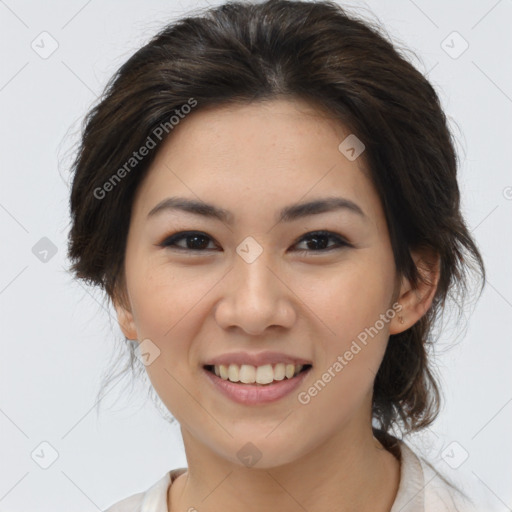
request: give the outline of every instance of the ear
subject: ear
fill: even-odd
[[[130,340],[138,340],[137,332],[133,315],[127,300],[116,296],[112,300],[114,308],[115,308],[119,325],[125,337]]]
[[[411,327],[427,312],[431,305],[438,285],[440,274],[440,256],[429,248],[423,248],[411,252],[411,255],[418,270],[422,278],[419,281],[416,288],[413,288],[409,280],[404,278],[401,287],[398,298],[395,300],[403,307],[394,317],[390,325],[390,334],[397,334]],[[402,318],[403,323],[399,322]]]

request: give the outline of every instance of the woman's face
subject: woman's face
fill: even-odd
[[[383,357],[389,334],[400,330],[394,304],[395,267],[383,210],[373,186],[363,171],[363,157],[349,150],[351,138],[338,148],[350,133],[302,101],[276,100],[264,103],[199,110],[182,120],[162,147],[137,192],[133,206],[125,259],[126,287],[129,300],[127,309],[116,305],[122,330],[128,338],[143,341],[146,369],[157,394],[180,423],[186,444],[192,443],[216,457],[242,465],[250,455],[260,468],[296,461],[341,435],[347,440],[371,432],[371,399],[374,379]],[[263,353],[271,353],[266,365],[285,361],[285,357],[311,363],[311,369],[295,378],[276,381],[281,389],[293,380],[295,388],[274,401],[243,402],[242,393],[251,394],[256,384],[233,384],[239,391],[236,399],[222,392],[218,384],[226,381],[209,373],[203,366],[222,356],[239,364]],[[154,214],[149,213],[164,200],[177,197],[210,205],[227,214],[222,220],[209,214],[211,206],[196,214],[179,208],[163,208]],[[296,209],[281,219],[281,212],[289,207],[341,197],[351,207]],[[200,231],[175,240],[172,246],[171,234]],[[274,384],[256,387],[267,393]],[[268,365],[258,375],[268,376]]]

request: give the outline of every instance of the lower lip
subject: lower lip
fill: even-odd
[[[213,373],[203,368],[203,371],[211,382],[219,391],[232,400],[241,404],[251,405],[268,403],[276,401],[289,394],[295,390],[309,373],[312,367],[300,373],[296,376],[290,379],[284,379],[268,385],[242,384],[234,383],[228,380],[224,380]]]

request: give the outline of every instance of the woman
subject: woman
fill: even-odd
[[[169,25],[118,69],[100,101],[88,115],[74,167],[69,253],[76,276],[102,288],[113,304],[134,360],[140,359],[158,396],[181,426],[188,466],[168,471],[153,487],[110,506],[109,511],[137,511],[332,510],[385,512],[473,510],[467,498],[406,444],[402,437],[430,426],[439,412],[440,392],[428,357],[431,332],[450,294],[465,292],[468,269],[475,269],[485,282],[484,261],[461,216],[456,156],[444,114],[432,85],[376,30],[332,2],[268,1],[260,4],[230,3]]]

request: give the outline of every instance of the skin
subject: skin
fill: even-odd
[[[202,512],[221,510],[225,512],[268,510],[322,512],[331,510],[389,512],[399,487],[400,463],[374,439],[371,427],[372,386],[390,335],[411,327],[430,307],[438,278],[437,268],[428,270],[432,285],[411,290],[409,281],[397,279],[387,226],[379,198],[365,171],[364,154],[351,162],[337,148],[350,132],[309,103],[300,100],[283,99],[195,111],[182,120],[162,146],[134,198],[125,257],[125,300],[114,301],[120,326],[127,339],[151,340],[161,353],[146,369],[156,392],[180,424],[189,468],[168,490],[169,512],[194,508]],[[273,403],[253,406],[237,404],[219,393],[204,376],[203,364],[211,357],[239,350],[258,352],[272,349],[311,360],[314,367],[298,390]],[[298,402],[297,394],[310,388],[363,331],[399,301],[404,324],[395,315],[306,406]],[[276,223],[275,216],[281,208],[298,202],[339,195],[357,203],[366,214],[366,220],[344,209],[314,215],[289,223]],[[169,196],[183,196],[220,206],[233,214],[233,225],[179,211],[168,211],[147,220],[148,211]],[[206,233],[205,249],[183,251],[159,245],[171,235],[185,230]],[[324,229],[344,237],[351,245],[327,251],[304,234]],[[264,251],[249,265],[235,250],[248,235],[254,238]],[[249,441],[261,452],[261,459],[252,467],[245,466],[236,454]],[[180,240],[177,245],[186,248],[188,239]],[[425,255],[412,253],[416,262]],[[337,242],[325,239],[331,247]]]

